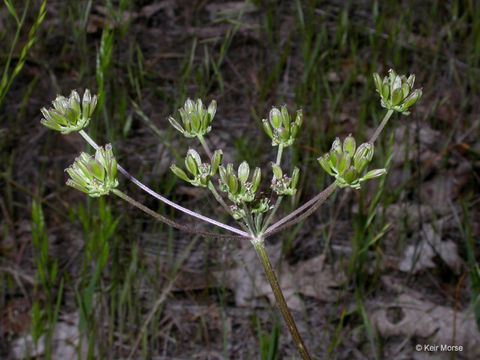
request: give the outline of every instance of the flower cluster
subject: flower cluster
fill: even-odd
[[[294,196],[297,190],[296,188],[298,183],[299,177],[299,170],[296,166],[294,169],[291,177],[288,177],[276,163],[272,163],[272,168],[274,175],[271,186],[272,190],[279,195],[284,196],[282,195]]]
[[[179,109],[180,114],[183,126],[175,119],[171,115],[168,119],[171,125],[186,137],[191,138],[202,136],[209,132],[211,129],[211,123],[215,115],[217,104],[214,100],[209,104],[208,109],[204,107],[202,102],[199,98],[195,102],[187,98],[184,107]]]
[[[404,75],[397,75],[393,69],[390,69],[388,75],[382,81],[378,72],[373,75],[376,88],[381,98],[381,104],[384,108],[402,113],[404,115],[408,115],[411,113],[407,110],[418,101],[422,95],[422,90],[420,89],[413,90],[413,86],[415,81],[415,75],[411,74],[408,78]]]
[[[193,149],[188,149],[185,159],[185,164],[186,168],[193,178],[190,178],[184,171],[174,164],[172,164],[170,168],[175,175],[194,186],[207,187],[210,180],[216,173],[222,160],[223,152],[220,150],[216,150],[212,156],[211,163],[203,163],[198,152]]]
[[[255,198],[255,194],[259,186],[261,179],[261,169],[257,167],[253,173],[250,181],[249,182],[250,168],[248,163],[245,161],[239,165],[237,173],[235,171],[232,164],[228,164],[226,167],[222,166],[219,167],[219,176],[220,174],[219,182],[220,190],[227,193],[229,199],[236,204],[240,204],[244,202],[252,202]]]
[[[82,101],[79,95],[74,89],[68,98],[58,95],[52,103],[54,108],[47,109],[42,107],[41,111],[44,117],[41,121],[43,125],[53,130],[59,131],[63,134],[68,134],[72,132],[81,130],[87,126],[97,103],[97,97],[95,94],[92,98],[90,91],[86,88]]]
[[[374,146],[370,143],[363,143],[357,149],[355,139],[350,135],[344,139],[343,148],[339,138],[335,139],[329,152],[318,158],[319,163],[328,174],[335,177],[337,182],[340,187],[351,187],[356,189],[360,189],[360,183],[366,180],[378,177],[386,173],[386,169],[378,169],[369,171],[362,178],[360,176],[372,159],[374,152]]]
[[[269,113],[269,119],[263,119],[262,121],[264,130],[272,140],[272,146],[277,146],[281,144],[284,148],[292,145],[303,122],[303,114],[301,110],[297,111],[296,120],[292,122],[285,104],[280,110],[274,106]]]
[[[118,186],[117,173],[117,163],[113,153],[111,144],[107,144],[105,148],[101,147],[97,150],[94,157],[84,152],[77,157],[72,165],[65,170],[70,177],[66,184],[93,197],[98,197],[103,195],[107,195],[110,191]]]

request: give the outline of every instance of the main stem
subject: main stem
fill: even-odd
[[[274,294],[278,305],[289,330],[303,360],[312,360],[299,333],[292,316],[288,308],[274,271],[265,250],[264,241],[262,238],[256,238],[251,241],[263,266],[266,275]]]

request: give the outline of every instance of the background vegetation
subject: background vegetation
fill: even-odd
[[[295,315],[313,355],[320,359],[414,358],[416,343],[435,343],[435,332],[418,331],[407,311],[395,302],[404,294],[451,310],[445,326],[454,343],[462,343],[463,330],[475,337],[480,324],[479,211],[480,5],[474,1],[281,1],[91,0],[81,1],[5,1],[0,8],[0,109],[0,358],[37,357],[41,358],[256,359],[296,358],[296,351],[280,318],[259,285],[255,267],[248,262],[248,244],[202,239],[169,229],[115,198],[91,199],[65,186],[64,170],[81,150],[89,149],[79,136],[53,133],[40,125],[40,108],[49,104],[56,94],[68,95],[71,89],[93,89],[101,98],[88,133],[101,144],[112,142],[119,162],[161,194],[210,216],[222,218],[222,210],[201,192],[185,185],[167,169],[173,159],[179,163],[190,143],[176,135],[166,119],[189,97],[218,101],[217,115],[208,139],[214,148],[223,148],[227,160],[265,166],[275,156],[260,125],[272,105],[287,104],[291,111],[302,107],[305,115],[304,132],[286,159],[302,168],[301,189],[294,203],[284,204],[284,212],[308,200],[331,182],[315,160],[329,148],[334,138],[354,133],[359,140],[366,140],[383,115],[371,74],[394,68],[400,73],[415,73],[425,93],[409,117],[394,115],[376,148],[376,168],[389,163],[389,175],[359,191],[339,191],[314,216],[290,232],[277,236],[269,251],[277,256],[285,277],[295,278],[299,295]],[[120,186],[153,208],[186,223],[193,221],[150,199],[125,181]],[[378,309],[388,309],[386,317],[398,331],[385,331]],[[465,350],[455,356],[476,359],[476,353]],[[303,281],[323,291],[306,291]],[[307,264],[306,270],[297,279],[298,269]],[[462,316],[476,320],[459,324]]]

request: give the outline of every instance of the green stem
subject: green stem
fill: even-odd
[[[266,229],[273,219],[274,216],[280,206],[281,203],[283,199],[283,196],[279,196],[276,201],[276,202],[272,211],[264,223],[261,230],[261,233],[264,233]],[[276,165],[280,165],[284,147],[283,144],[279,144],[277,152]]]
[[[248,228],[250,232],[251,235],[256,234],[255,229],[255,225],[252,214],[249,210],[247,204],[244,202],[242,202],[242,207],[245,213],[245,221]]]
[[[262,238],[256,238],[251,241],[263,266],[265,274],[269,282],[275,296],[278,305],[288,328],[303,360],[310,360],[311,358],[305,346],[296,326],[292,316],[288,308],[274,271],[265,250],[264,241]]]
[[[279,207],[281,202],[283,198],[283,196],[279,196],[277,199],[277,200],[272,211],[266,220],[263,225],[260,233],[263,234],[272,220]]]
[[[127,202],[143,211],[157,220],[175,228],[188,232],[208,237],[212,237],[230,239],[242,239],[249,238],[251,237],[241,236],[227,235],[211,233],[200,231],[177,223],[161,215],[147,207],[130,197],[126,194],[117,189],[110,190],[116,195]]]
[[[279,167],[283,153],[284,145],[280,143],[278,146],[276,162],[276,166],[277,164]]]
[[[220,203],[227,213],[232,216],[232,213],[230,209],[221,196],[217,191],[213,184],[211,180],[209,180],[208,185],[208,187],[214,196],[216,200]]]
[[[219,193],[218,193],[211,180],[210,180],[208,184],[208,187],[211,191],[215,198],[222,206],[227,213],[233,218],[233,214],[231,210],[225,202]],[[243,229],[247,234],[250,230],[241,222],[237,222]]]
[[[212,153],[205,140],[203,136],[204,135],[198,134],[197,137],[201,144],[207,154],[207,155],[211,160],[212,156]]]
[[[268,228],[266,230],[263,236],[265,238],[270,236],[301,221],[313,213],[333,192],[337,186],[337,182],[335,181],[328,187],[318,194],[313,198],[296,210],[275,223]],[[303,210],[305,212],[302,214]]]
[[[389,119],[393,113],[393,110],[388,110],[383,119],[381,123],[372,136],[369,141],[369,143],[374,144],[375,141],[387,123]]]

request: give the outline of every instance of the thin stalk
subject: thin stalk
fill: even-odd
[[[118,171],[122,173],[126,177],[141,189],[149,194],[155,198],[176,209],[198,219],[211,224],[242,236],[243,237],[251,237],[247,232],[241,230],[222,223],[197,213],[193,211],[183,207],[167,199],[154,191],[142,183],[127,172],[124,168],[117,164]],[[100,147],[82,130],[78,131],[86,141],[96,150]]]
[[[307,217],[315,211],[328,197],[335,189],[338,183],[334,182],[331,185],[318,194],[313,198],[309,201],[296,210],[275,223],[268,228],[266,230],[263,236],[265,238],[272,235],[301,221]],[[301,214],[304,210],[306,213]],[[295,218],[298,214],[300,217]]]
[[[277,200],[271,213],[270,213],[263,226],[262,225],[261,233],[264,233],[266,229],[271,222],[274,216],[278,209],[283,198],[283,196],[279,196],[277,199]]]
[[[224,209],[232,218],[234,217],[232,212],[219,193],[218,193],[211,180],[210,180],[208,184],[208,187],[211,191],[217,201],[221,204]],[[243,223],[239,222],[237,223],[247,232],[250,230]]]
[[[278,146],[276,162],[276,165],[280,165],[284,147],[283,144],[280,143]]]
[[[222,206],[229,215],[233,216],[233,215],[230,209],[221,196],[217,191],[211,180],[208,183],[208,187],[211,191],[215,198]]]
[[[205,140],[203,136],[204,135],[198,134],[197,137],[201,144],[207,154],[210,160],[212,157],[212,153]]]
[[[274,216],[280,206],[281,203],[283,199],[283,196],[279,196],[276,201],[276,202],[272,211],[264,223],[261,230],[261,233],[264,233],[266,228],[267,228],[273,219]],[[276,165],[280,165],[284,147],[283,144],[279,144],[277,152]],[[274,177],[275,179],[275,174]]]
[[[262,238],[256,238],[251,241],[255,248],[257,254],[263,266],[265,274],[269,282],[275,296],[278,305],[288,328],[303,360],[310,360],[311,358],[298,331],[292,316],[288,308],[274,271],[265,250],[264,242]]]
[[[393,110],[388,110],[383,119],[381,123],[372,136],[369,141],[369,143],[374,144],[375,141],[387,123],[389,119],[393,113]]]
[[[112,192],[119,197],[127,202],[143,211],[157,220],[175,228],[188,232],[208,237],[212,237],[230,239],[240,239],[251,238],[251,236],[243,236],[227,235],[205,232],[194,229],[177,223],[161,215],[137,201],[130,197],[126,194],[117,189],[113,189]]]
[[[256,233],[254,230],[255,228],[255,224],[253,220],[252,214],[248,209],[248,207],[246,203],[244,202],[242,202],[242,206],[245,213],[245,222],[249,230],[252,235]]]

